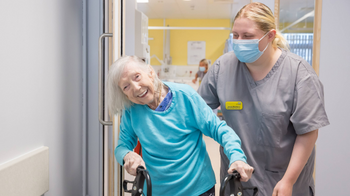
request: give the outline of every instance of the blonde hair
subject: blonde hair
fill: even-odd
[[[210,68],[209,67],[209,63],[207,59],[204,59],[200,60],[200,64],[201,63],[203,62],[206,66],[206,69]]]
[[[125,109],[129,107],[133,104],[123,92],[118,85],[123,73],[124,68],[131,63],[135,63],[133,64],[150,75],[153,70],[154,83],[153,83],[155,91],[158,92],[160,87],[162,87],[162,83],[155,72],[152,66],[148,65],[140,58],[136,56],[125,56],[120,58],[111,65],[109,70],[107,82],[107,99],[109,111],[113,114],[119,114]]]
[[[208,60],[207,59],[203,59],[199,62],[201,63],[204,62],[207,66],[208,64]]]
[[[277,47],[289,50],[289,45],[287,41],[279,31],[276,26],[275,19],[272,12],[269,7],[262,3],[257,2],[253,2],[244,6],[237,14],[234,19],[234,21],[239,18],[247,18],[253,21],[257,24],[258,28],[266,33],[275,28],[276,32],[275,38],[272,43],[272,46],[276,48]]]

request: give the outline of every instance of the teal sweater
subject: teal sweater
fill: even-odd
[[[143,158],[152,181],[152,195],[155,196],[197,196],[207,191],[215,185],[215,177],[202,135],[203,134],[212,138],[224,147],[225,153],[230,160],[230,164],[238,160],[246,162],[246,158],[241,148],[240,139],[236,134],[224,121],[220,121],[199,95],[192,87],[183,84],[167,83],[163,83],[170,88],[173,94],[172,102],[169,108],[163,112],[159,112],[152,110],[146,105],[135,104],[123,111],[120,128],[120,132],[118,144],[115,150],[115,155],[118,162],[122,165],[124,156],[135,148],[138,138],[141,144]]]

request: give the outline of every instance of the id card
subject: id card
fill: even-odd
[[[230,102],[226,102],[225,106],[226,110],[242,110],[243,108],[243,103],[240,101],[228,101]]]

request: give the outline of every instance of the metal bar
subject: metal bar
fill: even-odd
[[[113,34],[109,33],[104,33],[106,34],[102,34],[99,38],[99,90],[98,88],[99,94],[99,121],[102,125],[111,126],[113,125],[112,121],[104,121],[103,116],[103,94],[103,90],[102,90],[104,86],[101,85],[104,85],[102,69],[103,69],[103,62],[104,54],[103,41],[105,37],[113,37]]]
[[[82,178],[83,184],[82,189],[83,187],[82,194],[83,196],[87,195],[87,134],[88,130],[87,125],[87,96],[88,98],[87,91],[87,72],[88,68],[87,51],[87,42],[88,44],[87,35],[87,23],[88,19],[87,14],[87,0],[83,0],[83,34],[82,38],[83,48],[83,57],[82,61],[83,63],[82,67],[83,81],[83,113],[82,126],[83,130],[82,137],[83,135],[82,146]]]
[[[125,54],[125,45],[126,25],[125,27],[126,21],[126,0],[121,0],[120,3],[121,3],[120,8],[120,17],[121,15],[120,23],[121,21],[120,30],[121,35],[119,36],[120,40],[120,50],[121,48],[120,56],[126,55]],[[119,196],[123,196],[125,195],[122,187],[122,183],[124,179],[124,171],[123,166],[118,164],[119,165],[118,170],[119,181],[118,186],[118,190]],[[120,132],[119,128],[120,122],[120,117],[118,114],[118,134],[116,137],[116,144],[119,137]]]
[[[109,196],[109,171],[110,169],[108,163],[109,165],[109,139],[108,141],[109,135],[109,131],[108,126],[103,126],[103,181],[103,192],[102,192],[104,196]],[[109,40],[103,39],[105,40],[100,40],[104,43],[102,46],[104,49],[102,54],[103,58],[102,71],[100,75],[101,77],[102,75],[101,81],[103,81],[101,86],[100,86],[102,93],[103,96],[101,98],[103,99],[102,103],[107,103],[106,100],[105,91],[106,93],[105,87],[106,81],[109,65]],[[103,3],[103,33],[109,33],[109,0],[104,0]],[[103,118],[104,122],[109,120],[108,115],[109,115],[108,110],[106,104],[102,105]],[[113,123],[111,120],[111,124],[113,125]]]

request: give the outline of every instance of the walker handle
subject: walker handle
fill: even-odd
[[[243,190],[246,190],[251,189],[255,192],[253,192],[253,196],[257,196],[258,192],[258,188],[256,187],[247,187],[243,188],[243,187],[240,180],[241,176],[240,175],[237,171],[235,171],[231,174],[229,174],[226,176],[221,184],[220,191],[220,196],[224,196],[225,190],[226,187],[229,182],[230,186],[230,194],[232,194],[235,196],[244,196]]]
[[[147,170],[145,170],[143,166],[138,166],[137,171],[137,176],[136,176],[134,181],[130,181],[126,180],[123,181],[123,188],[125,192],[131,193],[132,196],[142,196],[143,192],[144,182],[146,179],[147,189],[147,196],[152,196],[152,188],[151,179]],[[132,183],[133,184],[132,189],[127,189],[127,185],[128,183]]]

